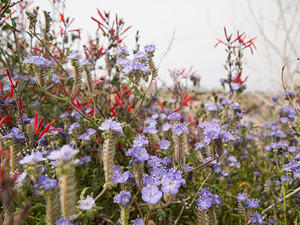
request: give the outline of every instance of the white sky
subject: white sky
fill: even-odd
[[[161,56],[166,50],[171,39],[173,31],[175,30],[175,39],[170,51],[162,63],[159,74],[164,80],[168,79],[168,69],[187,67],[193,66],[202,78],[202,85],[207,88],[211,88],[220,87],[219,82],[219,78],[227,76],[223,66],[226,56],[223,47],[214,48],[217,37],[223,38],[223,27],[226,26],[228,30],[234,32],[238,29],[242,32],[246,32],[249,37],[257,37],[257,46],[258,50],[253,55],[249,54],[245,54],[245,60],[249,66],[245,66],[244,71],[244,76],[249,75],[247,84],[250,89],[263,90],[274,90],[275,86],[279,87],[278,82],[274,82],[275,78],[279,81],[280,71],[280,67],[272,71],[271,77],[264,55],[264,49],[262,39],[248,9],[247,0],[147,0],[71,0],[67,0],[65,15],[76,18],[73,24],[72,28],[84,28],[82,36],[88,33],[92,34],[97,27],[96,23],[89,18],[92,16],[98,19],[97,9],[109,11],[113,14],[118,13],[119,17],[124,18],[126,25],[134,25],[127,34],[125,42],[129,48],[133,48],[135,42],[134,37],[137,29],[140,31],[140,40],[141,46],[152,43],[157,46],[156,58],[157,63]],[[274,0],[249,0],[257,14],[270,19],[277,19],[278,11]],[[48,0],[39,0],[35,3],[40,5],[42,9],[52,11]],[[265,28],[271,31],[268,25],[271,22],[265,22]]]

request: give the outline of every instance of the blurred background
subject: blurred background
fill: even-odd
[[[300,0],[228,0],[224,1],[214,0],[207,1],[199,0],[182,1],[178,0],[154,0],[150,1],[132,0],[71,0],[65,0],[65,8],[55,9],[52,4],[53,0],[40,0],[33,3],[40,6],[42,10],[47,10],[59,17],[59,12],[68,17],[75,18],[72,28],[76,29],[81,28],[81,34],[83,42],[87,41],[89,34],[93,34],[97,28],[97,24],[90,17],[97,17],[97,8],[103,11],[109,11],[113,14],[117,13],[119,17],[122,17],[127,25],[132,25],[126,36],[124,43],[129,49],[134,48],[136,31],[139,31],[141,47],[152,42],[157,48],[155,59],[159,69],[160,78],[168,82],[169,69],[193,68],[201,77],[201,85],[203,89],[211,89],[220,88],[219,79],[226,76],[226,72],[223,66],[226,55],[223,46],[214,47],[217,42],[217,38],[224,39],[224,26],[229,33],[245,32],[248,38],[256,37],[255,44],[257,48],[252,56],[249,50],[244,58],[244,77],[248,76],[247,85],[249,90],[273,92],[282,92],[280,76],[282,67],[287,61],[295,59],[300,56]],[[298,63],[290,63],[286,71],[290,88],[293,89],[298,82],[296,78],[300,75]]]

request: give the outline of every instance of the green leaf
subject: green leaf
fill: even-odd
[[[90,187],[88,187],[84,188],[81,192],[80,197],[80,199],[83,199],[86,192],[89,188]]]
[[[6,24],[2,26],[2,29],[3,31],[8,30],[11,28],[9,24]]]

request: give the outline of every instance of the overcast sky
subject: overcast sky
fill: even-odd
[[[66,16],[71,16],[76,18],[72,28],[83,28],[83,34],[92,33],[97,27],[96,23],[89,18],[92,16],[98,18],[97,9],[109,11],[114,14],[116,13],[125,20],[126,24],[134,26],[127,34],[126,44],[132,49],[134,45],[134,38],[136,30],[140,31],[141,40],[140,38],[141,45],[153,43],[157,48],[155,59],[157,63],[166,50],[175,29],[175,38],[171,49],[161,65],[159,76],[167,80],[168,73],[168,69],[187,67],[193,66],[197,72],[201,75],[203,87],[212,88],[219,87],[219,78],[227,76],[223,66],[226,56],[222,47],[214,48],[217,37],[223,38],[223,27],[226,26],[228,30],[234,32],[238,29],[242,32],[246,32],[249,37],[257,37],[257,50],[254,55],[246,54],[245,57],[246,65],[244,69],[244,74],[249,76],[247,83],[250,89],[263,90],[273,90],[278,83],[274,80],[278,79],[280,75],[280,71],[273,71],[271,76],[265,57],[262,39],[250,13],[246,0],[147,0],[66,0]],[[256,14],[261,16],[265,19],[264,26],[266,30],[270,29],[270,20],[277,18],[278,11],[274,0],[251,0],[251,4]],[[48,0],[35,1],[44,9],[52,11]]]

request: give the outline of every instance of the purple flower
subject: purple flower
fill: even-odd
[[[246,207],[249,208],[253,208],[254,209],[258,207],[259,205],[259,203],[255,200],[251,199],[246,202]]]
[[[24,139],[24,134],[22,133],[20,128],[18,127],[14,127],[10,130],[12,131],[6,135],[1,137],[1,139],[12,138],[12,137],[19,140]]]
[[[144,47],[145,52],[148,53],[154,53],[155,49],[155,45],[151,44],[147,45]]]
[[[288,123],[289,122],[289,118],[285,117],[281,117],[283,118],[280,118],[280,123]]]
[[[146,74],[148,71],[149,70],[146,66],[146,65],[140,62],[135,61],[131,61],[127,63],[123,66],[122,72],[127,75],[133,72],[140,72],[144,74]]]
[[[44,190],[47,190],[55,188],[57,185],[57,180],[55,179],[49,178],[48,176],[42,175],[44,176],[40,177],[38,183],[40,187]]]
[[[80,128],[80,124],[77,122],[73,123],[72,123],[69,128],[68,130],[68,134],[72,134],[74,129]]]
[[[220,164],[217,163],[213,165],[213,171],[218,174],[222,172],[222,170]]]
[[[122,135],[123,133],[122,128],[120,124],[121,123],[116,122],[111,119],[107,119],[109,120],[106,120],[100,125],[99,129],[103,131],[107,131],[109,130],[117,132]]]
[[[218,109],[217,105],[214,104],[208,101],[209,102],[206,102],[204,106],[205,106],[205,110],[206,109],[209,111],[217,111]]]
[[[120,57],[124,57],[129,56],[129,53],[127,49],[125,48],[118,48],[116,51],[116,55]]]
[[[150,156],[150,158],[147,162],[147,164],[151,167],[160,167],[162,163],[162,160],[159,158],[155,156]]]
[[[279,95],[274,95],[273,97],[272,95],[272,100],[276,102],[279,98]]]
[[[77,165],[82,165],[91,161],[91,157],[89,156],[85,156],[81,158],[77,163]]]
[[[229,156],[226,161],[227,161],[227,164],[228,162],[230,167],[236,166],[234,167],[239,168],[240,168],[240,164],[236,158],[235,156]]]
[[[87,131],[80,136],[79,139],[84,140],[90,140],[90,136],[96,133],[96,130],[92,129],[93,128],[88,128]]]
[[[188,131],[188,128],[185,124],[180,123],[176,124],[176,125],[172,127],[173,133],[178,136],[181,136],[183,133]]]
[[[162,128],[163,131],[168,131],[171,127],[171,125],[169,123],[165,123]]]
[[[235,138],[230,132],[226,131],[222,131],[221,133],[222,139],[223,137],[223,142],[227,143],[229,141],[234,141],[235,139]]]
[[[32,56],[28,58],[25,58],[23,62],[23,63],[28,64],[34,64],[34,65],[46,67],[48,65],[48,61],[44,58],[39,56]]]
[[[67,58],[73,60],[79,60],[83,57],[79,56],[81,55],[75,52],[71,52]]]
[[[293,146],[289,146],[291,147],[288,147],[288,152],[292,153],[296,153],[297,152],[297,148]]]
[[[134,60],[141,61],[142,62],[149,61],[149,58],[146,56],[148,55],[143,52],[137,52],[134,56]]]
[[[80,61],[80,66],[82,66],[91,65],[91,64],[87,59],[83,59],[81,60]]]
[[[125,191],[121,191],[119,194],[114,197],[114,203],[121,204],[119,205],[126,206],[130,201],[131,196],[130,192]]]
[[[251,223],[265,224],[264,223],[262,216],[258,213],[254,213],[253,216],[250,217]]]
[[[157,123],[157,121],[151,118],[147,119],[144,123],[151,127],[155,127]]]
[[[180,186],[183,181],[182,180],[184,179],[177,179],[177,177],[173,175],[175,174],[169,173],[165,175],[164,175],[161,181],[162,186],[161,187],[162,192],[166,194],[170,193],[171,194],[177,194]]]
[[[162,192],[160,191],[156,185],[153,185],[149,186],[143,187],[141,192],[142,194],[142,200],[150,204],[156,204],[160,200],[162,196]]]
[[[150,155],[148,154],[146,149],[144,148],[139,147],[137,146],[133,146],[132,148],[128,150],[125,154],[127,156],[131,156],[133,157],[133,161],[136,162],[143,162],[149,159],[150,157]]]
[[[85,210],[89,210],[95,205],[95,201],[91,196],[87,196],[87,198],[80,201],[80,209]]]
[[[18,188],[22,187],[24,181],[27,175],[27,173],[25,172],[21,173],[23,174],[18,175],[17,179],[15,180],[15,184]]]
[[[135,220],[134,218],[133,225],[144,225],[144,223],[143,219],[139,218],[136,218]]]
[[[143,133],[154,134],[158,133],[157,132],[157,129],[155,127],[150,126],[146,127],[143,131]]]
[[[90,135],[86,133],[83,133],[82,135],[78,137],[78,139],[88,141],[86,140],[90,140]]]
[[[168,120],[175,120],[180,121],[182,116],[178,113],[176,112],[171,113],[168,117]]]
[[[135,146],[142,147],[145,145],[146,147],[149,143],[148,139],[144,136],[138,136],[140,137],[136,137],[133,142],[134,147]]]
[[[196,150],[197,149],[201,149],[205,147],[205,145],[203,143],[199,142],[198,141],[195,145]]]
[[[29,154],[27,154],[18,162],[22,165],[26,164],[31,165],[33,165],[37,163],[37,162],[44,161],[47,159],[43,157],[43,153],[41,152],[37,152],[33,151]]]
[[[239,193],[237,196],[237,200],[239,201],[243,201],[242,202],[247,200],[248,198],[249,197],[245,194]]]
[[[214,122],[208,122],[204,124],[204,127],[203,136],[206,138],[214,140],[219,138],[220,137],[221,129],[220,125]]]
[[[168,140],[162,140],[158,142],[158,146],[159,144],[160,149],[164,150],[168,150],[171,144]]]
[[[117,60],[116,63],[117,66],[124,66],[129,63],[130,63],[130,60],[126,58],[121,58]]]
[[[56,150],[51,152],[47,158],[53,161],[54,165],[59,166],[65,162],[68,161],[72,160],[74,157],[79,151],[80,150],[74,149],[69,145],[64,145],[60,150]]]
[[[261,173],[257,171],[254,171],[253,174],[254,176],[259,177],[261,176]]]
[[[221,201],[218,195],[215,195],[211,193],[211,192],[206,189],[204,189],[198,194],[200,194],[200,198],[197,200],[196,205],[199,208],[206,210],[213,206],[214,205],[221,205]]]
[[[68,220],[62,217],[63,218],[61,218],[54,223],[57,225],[76,225],[70,220]]]
[[[130,171],[127,171],[123,173],[119,173],[122,171],[115,171],[115,172],[111,179],[115,184],[121,184],[126,182],[130,179],[134,177],[133,176]]]
[[[206,210],[212,207],[212,202],[210,198],[208,197],[202,197],[198,198],[196,202],[196,207],[198,208],[202,208],[200,209]]]

